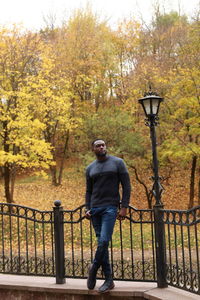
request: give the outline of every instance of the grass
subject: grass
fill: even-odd
[[[22,177],[18,179],[17,180],[17,185],[20,184],[27,184],[41,182],[39,183],[44,182],[45,185],[45,182],[49,182],[50,180],[48,177],[47,179],[41,176],[35,176],[31,175],[31,176]]]

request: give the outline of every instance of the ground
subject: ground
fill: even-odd
[[[85,186],[84,169],[80,169],[71,165],[65,169],[62,185],[58,186],[53,186],[50,179],[38,178],[31,175],[24,175],[19,177],[16,182],[14,196],[15,203],[21,205],[27,206],[43,210],[51,209],[55,200],[60,200],[64,209],[73,209],[84,203]],[[166,209],[188,209],[189,193],[189,177],[187,169],[182,171],[174,173],[168,181],[163,183],[165,189],[162,196],[162,200]],[[144,209],[148,208],[147,201],[143,187],[137,182],[133,173],[130,174],[132,184],[131,205],[136,208],[140,209]],[[3,183],[1,181],[0,188],[0,201],[5,202]],[[152,182],[147,180],[148,182],[148,188],[152,188]],[[194,205],[198,205],[197,196],[196,194]],[[149,178],[149,174],[147,174],[145,178]]]

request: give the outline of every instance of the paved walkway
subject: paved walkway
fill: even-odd
[[[1,294],[1,290],[16,290],[44,292],[57,293],[61,293],[79,295],[98,295],[97,288],[101,285],[103,281],[99,280],[97,281],[97,285],[95,290],[91,291],[87,290],[86,285],[86,279],[66,279],[66,284],[59,284],[59,285],[55,283],[55,278],[49,277],[24,276],[16,275],[12,275],[0,274],[0,296]],[[123,300],[123,296],[130,297],[144,297],[145,299],[160,300],[200,300],[200,296],[178,289],[171,287],[166,288],[162,289],[158,288],[156,283],[142,282],[135,282],[115,281],[115,289],[109,292],[111,296],[116,297],[114,296],[122,297]]]

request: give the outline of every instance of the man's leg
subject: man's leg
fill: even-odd
[[[111,269],[109,259],[109,250],[108,252],[109,241],[111,240],[114,227],[117,215],[117,208],[115,207],[109,207],[104,210],[104,211],[103,210],[101,224],[102,222],[101,228],[101,232],[98,245],[97,251],[95,257],[101,263],[102,267],[105,277],[105,281],[103,285],[99,288],[99,292],[102,293],[106,292],[115,287],[113,282]],[[99,255],[97,258],[97,254]]]
[[[109,251],[107,248],[107,251],[106,251],[102,261],[102,270],[105,276],[106,279],[109,275],[110,275],[112,271],[111,272],[111,267],[109,259]]]
[[[99,290],[99,292],[105,292],[110,289],[114,287],[109,260],[109,255],[108,250],[109,242],[111,239],[117,215],[117,207],[104,207],[102,208],[96,208],[92,209],[92,221],[95,232],[98,239],[98,244],[93,263],[90,268],[87,283],[89,289],[93,289],[96,283],[96,275],[98,270],[101,265],[106,279],[104,284]]]
[[[88,277],[87,281],[87,285],[88,289],[94,289],[94,288],[96,284],[96,275],[98,270],[100,266],[98,262],[94,259],[93,263],[90,265]],[[97,239],[99,239],[101,230],[101,215],[98,214],[99,210],[98,208],[94,208],[91,210],[92,218],[92,224],[96,234]]]

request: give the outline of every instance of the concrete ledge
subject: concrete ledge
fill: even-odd
[[[172,287],[168,287],[163,289],[157,288],[152,289],[146,292],[144,292],[144,299],[157,300],[200,300],[200,296],[183,290],[176,288]]]
[[[71,300],[85,300],[90,299],[99,300],[110,299],[129,300],[133,299],[138,300],[146,299],[155,300],[199,300],[200,296],[171,287],[161,289],[157,288],[157,283],[141,282],[115,281],[115,288],[108,293],[101,295],[97,292],[98,287],[104,282],[98,279],[96,287],[93,291],[86,288],[86,279],[66,279],[66,283],[59,285],[55,283],[55,278],[47,277],[24,276],[0,274],[0,299],[16,299],[14,300],[22,299],[33,300],[39,299],[52,300],[56,299]]]

